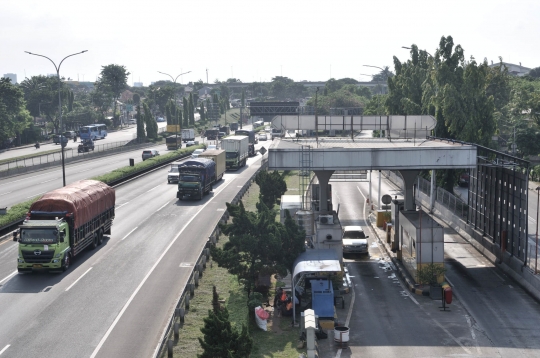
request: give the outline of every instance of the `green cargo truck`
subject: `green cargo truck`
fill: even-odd
[[[35,270],[66,271],[71,263],[72,259],[88,247],[95,248],[102,243],[104,235],[109,235],[115,214],[115,190],[104,183],[93,180],[82,180],[45,194],[32,205],[25,221],[14,234],[14,240],[19,242],[17,266],[19,272],[30,272]]]

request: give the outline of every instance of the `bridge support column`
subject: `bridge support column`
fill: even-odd
[[[335,170],[328,170],[320,171],[318,170],[314,172],[318,179],[319,183],[319,212],[323,213],[328,211],[328,207],[327,202],[328,198],[327,194],[328,190],[328,185],[330,178]]]
[[[414,200],[414,184],[416,183],[416,179],[420,171],[418,170],[399,170],[400,173],[403,179],[404,183],[404,209],[407,211],[412,211],[416,210]]]

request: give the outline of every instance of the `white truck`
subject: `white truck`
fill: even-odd
[[[195,139],[195,133],[194,129],[182,129],[181,135],[182,139],[183,142],[185,143],[189,141],[194,141]]]
[[[238,136],[234,135],[223,139],[221,143],[221,147],[226,153],[226,168],[229,169],[234,168],[238,169],[241,167],[245,166],[248,157],[249,143],[249,136]]]

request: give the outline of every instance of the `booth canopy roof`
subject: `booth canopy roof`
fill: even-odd
[[[296,260],[294,265],[293,280],[298,275],[304,273],[331,272],[341,272],[340,262],[337,254],[334,250],[328,249],[323,249],[319,250],[309,250],[301,254]]]

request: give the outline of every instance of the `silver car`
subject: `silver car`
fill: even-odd
[[[144,150],[142,153],[142,159],[143,161],[147,159],[153,158],[154,157],[159,156],[159,152],[157,150],[153,149],[149,150]]]
[[[368,236],[366,236],[361,226],[344,226],[343,229],[342,243],[343,245],[343,254],[351,253],[368,254],[368,242],[367,240]]]

